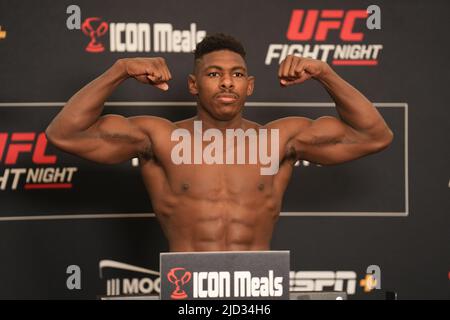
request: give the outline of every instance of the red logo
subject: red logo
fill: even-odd
[[[16,164],[20,153],[31,153],[34,142],[35,141],[36,133],[32,132],[23,132],[19,133],[12,133],[11,138],[12,143],[9,144],[7,149],[6,156],[4,163],[9,165]],[[57,160],[56,155],[46,155],[45,152],[47,145],[47,140],[44,133],[40,133],[37,138],[32,155],[32,161],[36,164],[55,164]],[[0,133],[0,162],[2,161],[4,152],[6,148],[7,144],[8,133]]]
[[[362,41],[364,34],[360,32],[354,32],[353,30],[356,19],[365,19],[369,16],[366,10],[349,10],[345,12],[342,10],[306,10],[293,10],[290,22],[286,36],[289,40],[296,41],[306,41],[310,40],[314,37],[314,41],[325,41],[329,31],[333,29],[338,30],[340,29],[340,39],[344,41]],[[303,22],[303,27],[301,27]]]
[[[87,52],[96,53],[103,52],[105,49],[102,43],[98,42],[97,39],[102,36],[107,32],[108,28],[108,24],[98,17],[90,17],[85,20],[82,25],[82,29],[83,33],[90,37],[91,40],[85,49]]]
[[[192,275],[191,272],[190,272],[183,268],[172,268],[167,275],[168,280],[177,287],[175,289],[172,293],[171,296],[172,299],[185,299],[189,296],[187,294],[182,288],[186,283],[190,281]]]

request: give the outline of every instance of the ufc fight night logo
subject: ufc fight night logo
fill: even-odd
[[[373,5],[364,10],[358,9],[343,10],[337,9],[326,9],[322,10],[312,9],[307,10],[301,9],[296,9],[292,11],[285,36],[287,40],[293,42],[289,44],[270,44],[265,59],[265,64],[269,65],[277,61],[279,63],[289,55],[297,55],[303,57],[317,59],[336,65],[369,66],[377,66],[380,53],[383,48],[383,44],[372,44],[364,43],[368,31],[381,28],[381,11],[378,6]],[[336,34],[340,43],[326,43],[331,38],[336,38]]]
[[[72,188],[72,181],[74,173],[79,169],[75,167],[43,167],[43,165],[53,165],[57,163],[57,156],[49,154],[46,151],[48,142],[44,133],[28,132],[16,132],[10,133],[4,132],[0,132],[0,161],[5,167],[9,166],[12,168],[6,168],[0,174],[0,190],[4,190],[9,189],[14,190],[18,189],[19,183],[24,181],[23,189],[44,189],[67,188]],[[20,163],[31,163],[38,167],[15,167]]]

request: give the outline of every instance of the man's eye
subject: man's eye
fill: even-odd
[[[208,72],[208,77],[215,77],[219,75],[219,73],[217,72],[210,72],[209,74]]]
[[[242,77],[245,75],[243,73],[237,72],[233,74],[237,77]]]

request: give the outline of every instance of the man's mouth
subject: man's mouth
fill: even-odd
[[[224,103],[230,103],[235,102],[238,98],[239,97],[235,94],[227,93],[220,93],[222,94],[217,94],[215,98],[221,102]]]

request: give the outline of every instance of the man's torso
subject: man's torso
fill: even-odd
[[[268,250],[274,225],[280,213],[283,194],[291,176],[294,160],[290,155],[286,155],[286,141],[279,142],[280,163],[278,172],[274,175],[261,175],[261,162],[249,164],[248,157],[249,145],[246,146],[247,156],[245,164],[175,164],[171,156],[177,141],[171,141],[171,135],[174,129],[184,128],[194,134],[193,119],[187,119],[159,129],[157,134],[152,134],[152,151],[140,156],[141,173],[152,203],[156,215],[169,242],[171,252],[175,251]],[[244,120],[244,130],[251,128],[257,130],[263,127],[253,122]],[[228,151],[224,143],[224,160]],[[204,149],[210,142],[204,141],[202,145]]]

